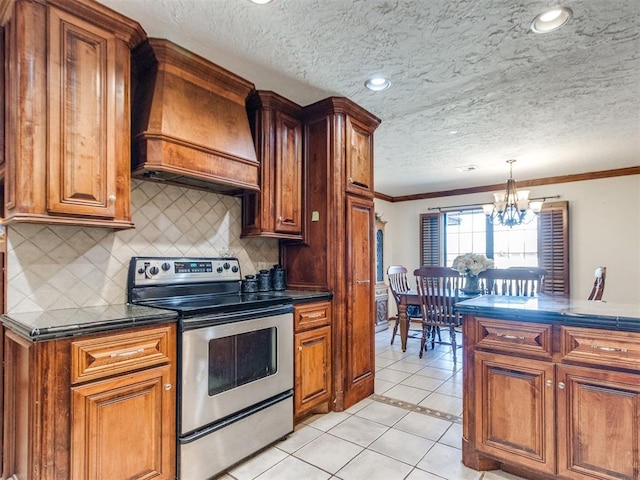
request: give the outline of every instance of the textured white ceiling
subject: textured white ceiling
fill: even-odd
[[[574,18],[560,30],[545,34],[533,34],[528,28],[534,16],[557,2],[553,0],[275,0],[269,5],[256,5],[247,0],[104,0],[100,2],[138,21],[150,36],[168,39],[251,81],[260,89],[273,90],[303,106],[332,95],[348,97],[383,120],[375,135],[375,188],[380,193],[396,196],[499,183],[508,177],[507,159],[515,158],[514,177],[520,180],[612,169],[640,165],[640,0],[568,0],[560,3],[573,9]],[[391,89],[372,93],[363,87],[365,80],[377,72],[391,77]],[[461,174],[455,167],[476,164],[478,170]]]

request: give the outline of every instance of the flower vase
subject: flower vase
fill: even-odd
[[[473,275],[469,274],[466,274],[464,284],[462,291],[466,294],[474,295],[480,293],[479,281],[478,276]]]

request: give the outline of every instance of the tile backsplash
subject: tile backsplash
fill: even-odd
[[[239,258],[242,274],[249,274],[278,262],[278,242],[274,239],[251,238],[241,239],[241,198],[134,179],[132,183],[132,217],[136,229],[117,231],[101,228],[27,224],[14,225],[7,229],[7,309],[10,313],[126,303],[126,286],[129,261],[132,256],[234,256]]]

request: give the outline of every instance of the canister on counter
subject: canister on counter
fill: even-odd
[[[285,269],[280,265],[275,265],[271,268],[270,273],[271,279],[271,283],[273,290],[277,291],[286,290]]]
[[[271,290],[271,280],[269,270],[264,269],[259,271],[257,275],[258,287],[258,292],[265,292]]]

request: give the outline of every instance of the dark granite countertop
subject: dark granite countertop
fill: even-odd
[[[32,341],[41,341],[100,332],[112,331],[125,328],[173,322],[177,320],[177,313],[167,310],[128,304],[53,310],[41,312],[11,313],[2,315],[1,320],[5,327]]]
[[[316,291],[294,290],[286,290],[281,292],[283,295],[291,298],[294,304],[318,301],[329,300],[333,299],[333,294],[331,292],[323,291]]]
[[[1,320],[4,325],[22,336],[34,342],[115,330],[177,321],[177,313],[173,311],[130,304],[119,304],[115,305],[53,310],[40,312],[10,313],[2,315]],[[332,292],[320,291],[285,290],[277,292],[270,292],[291,299],[294,304],[332,299]]]
[[[492,295],[484,295],[456,304],[456,309],[461,313],[500,319],[546,323],[558,323],[563,325],[640,332],[640,302],[630,303],[621,303],[599,302],[556,296],[541,295],[533,298],[527,297]]]

